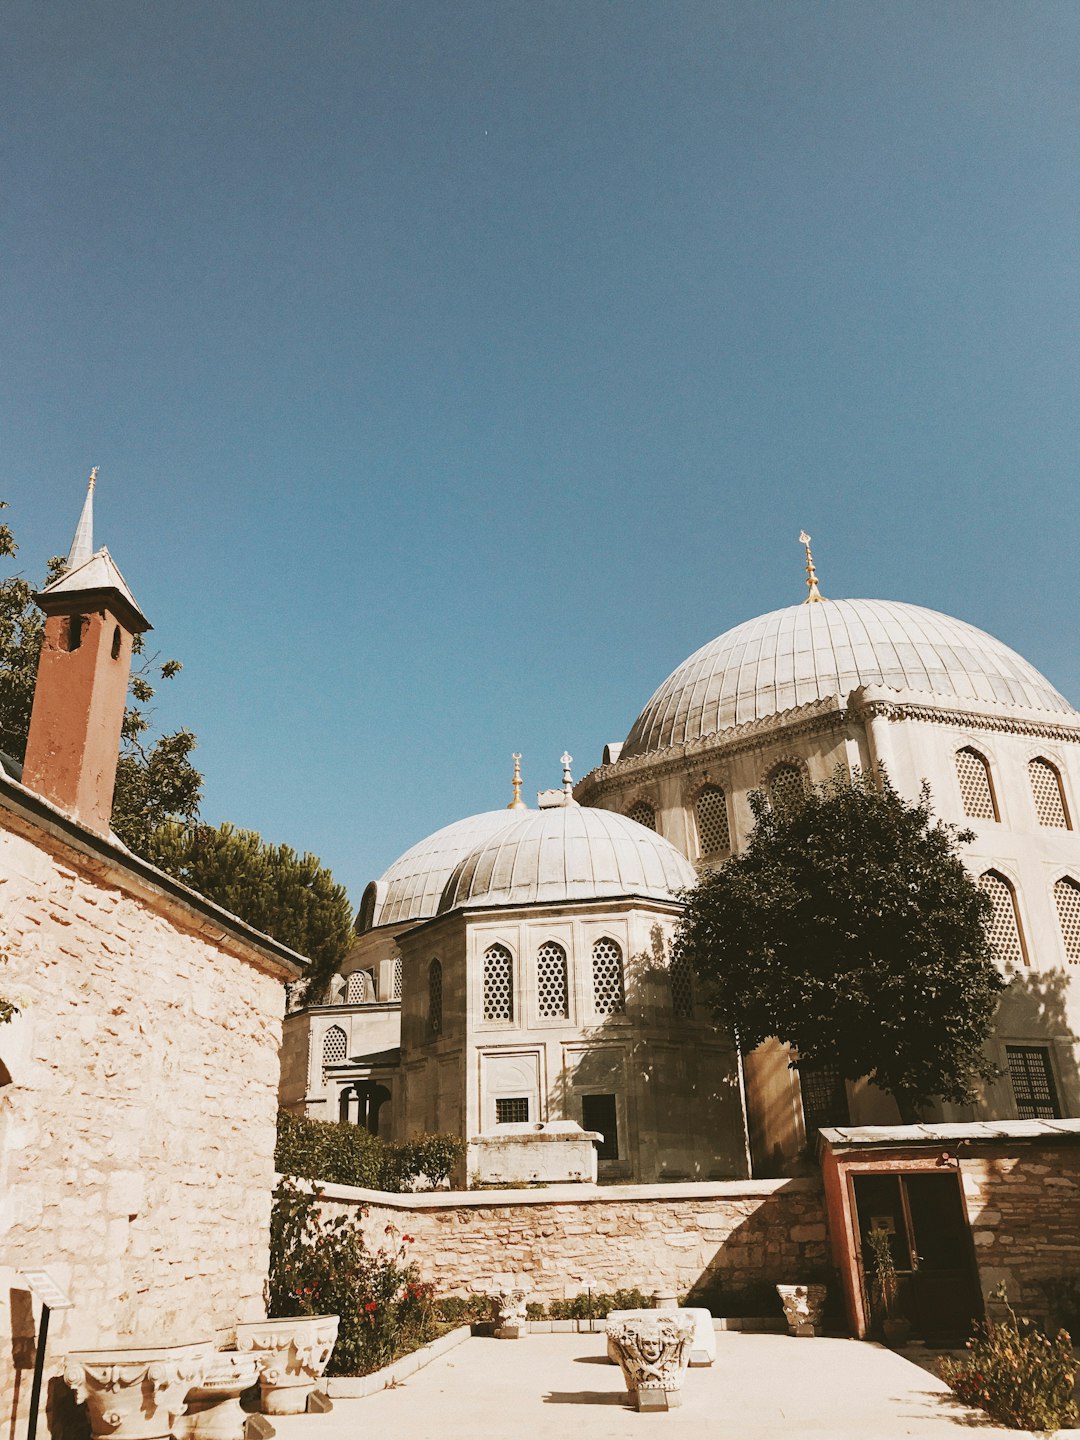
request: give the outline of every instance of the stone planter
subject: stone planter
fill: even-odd
[[[170,1435],[178,1417],[183,1414],[188,1391],[201,1380],[215,1358],[215,1344],[210,1340],[191,1344],[159,1347],[140,1346],[71,1352],[65,1358],[64,1380],[88,1410],[92,1435],[113,1440],[161,1440]]]
[[[628,1391],[635,1394],[638,1411],[667,1410],[681,1404],[681,1390],[696,1326],[694,1317],[682,1311],[641,1311],[626,1313],[623,1318],[608,1320],[607,1336],[616,1353]]]
[[[236,1326],[237,1349],[241,1354],[254,1353],[258,1364],[261,1409],[264,1414],[298,1414],[306,1410],[308,1398],[325,1369],[336,1340],[339,1321],[338,1316],[300,1316],[241,1323]]]
[[[789,1334],[800,1337],[814,1337],[821,1334],[826,1292],[826,1286],[822,1284],[796,1285],[779,1285],[775,1286],[782,1302]]]
[[[246,1416],[240,1405],[240,1394],[255,1385],[260,1373],[255,1353],[217,1352],[211,1360],[204,1376],[187,1394],[187,1413],[176,1421],[172,1434],[177,1440],[243,1440]]]

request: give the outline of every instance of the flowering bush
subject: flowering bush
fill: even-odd
[[[1032,1430],[1052,1430],[1075,1423],[1079,1415],[1072,1397],[1076,1366],[1068,1333],[1062,1329],[1053,1340],[1044,1335],[1033,1322],[1014,1313],[1002,1284],[994,1295],[1005,1307],[1007,1319],[977,1325],[975,1336],[968,1344],[970,1357],[961,1361],[945,1358],[939,1364],[939,1374],[963,1402],[986,1411],[994,1420],[1009,1428]]]
[[[270,1317],[336,1313],[340,1318],[338,1339],[326,1373],[330,1375],[364,1375],[435,1339],[441,1329],[434,1308],[434,1287],[422,1280],[406,1256],[413,1239],[386,1226],[386,1243],[373,1253],[368,1247],[358,1218],[325,1219],[320,1212],[319,1193],[302,1191],[295,1183],[284,1179],[275,1193],[271,1224],[271,1248],[267,1303]]]

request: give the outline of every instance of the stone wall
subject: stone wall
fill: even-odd
[[[38,827],[0,805],[0,994],[20,1005],[20,1017],[0,1029],[0,1382],[10,1432],[28,1396],[37,1318],[18,1269],[47,1268],[74,1300],[74,1309],[54,1314],[49,1339],[49,1371],[55,1376],[66,1350],[123,1340],[157,1344],[211,1335],[238,1319],[261,1317],[267,1267],[279,1046],[287,963],[238,939],[238,930],[153,883],[148,867],[130,864],[107,842],[65,844],[63,823]],[[54,1379],[49,1396],[49,1422],[54,1434],[65,1429],[66,1390]]]
[[[825,1265],[825,1226],[821,1191],[816,1181],[791,1179],[635,1186],[560,1185],[541,1190],[454,1192],[395,1196],[349,1187],[323,1186],[325,1208],[334,1215],[367,1211],[364,1225],[371,1245],[386,1244],[386,1226],[414,1238],[408,1252],[441,1293],[489,1292],[497,1275],[510,1271],[526,1274],[535,1300],[572,1297],[589,1287],[598,1292],[636,1286],[647,1292],[667,1287],[709,1303],[785,1281],[800,1281],[819,1273]]]

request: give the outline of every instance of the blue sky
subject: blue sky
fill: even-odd
[[[98,527],[155,626],[154,641],[186,667],[163,692],[157,720],[197,731],[207,819],[229,819],[321,856],[354,893],[414,840],[459,816],[506,803],[512,750],[523,751],[527,794],[557,781],[564,746],[584,774],[685,655],[736,622],[803,597],[799,528],[810,529],[825,594],[905,599],[953,613],[999,635],[1080,703],[1077,645],[1080,10],[1074,3],[699,3],[695,0],[489,0],[285,3],[14,0],[5,10],[0,407],[3,494],[30,573],[69,542],[90,465],[99,465]]]

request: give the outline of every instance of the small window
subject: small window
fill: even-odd
[[[1054,887],[1055,900],[1065,949],[1068,960],[1072,963],[1080,963],[1080,886],[1073,879],[1066,877],[1057,881]]]
[[[792,810],[800,805],[805,796],[805,788],[803,774],[799,766],[789,761],[776,766],[771,772],[768,781],[768,791],[771,804],[778,813]]]
[[[603,1138],[598,1146],[597,1155],[600,1161],[618,1160],[619,1155],[616,1096],[612,1094],[582,1094],[582,1126],[585,1131],[599,1132]]]
[[[647,801],[639,800],[627,810],[627,817],[639,824],[655,832],[657,828],[654,808]]]
[[[529,1097],[500,1097],[495,1100],[496,1124],[514,1124],[527,1123],[529,1119]]]
[[[1027,960],[1014,889],[1007,879],[997,872],[990,870],[979,877],[979,886],[990,899],[992,911],[989,933],[998,960],[1003,964],[1025,965]]]
[[[428,973],[428,1033],[430,1038],[435,1039],[443,1032],[443,978],[441,962],[434,958],[430,963]]]
[[[483,982],[483,1017],[486,1022],[509,1022],[513,1020],[513,963],[511,953],[502,945],[493,945],[484,953]]]
[[[392,964],[391,998],[396,1001],[400,1001],[402,997],[402,960],[400,955],[394,957]]]
[[[355,971],[347,977],[344,1004],[355,1005],[369,1003],[375,1000],[375,993],[373,979],[368,971]]]
[[[808,1141],[813,1139],[821,1128],[849,1125],[850,1116],[846,1086],[838,1068],[826,1064],[802,1062],[798,1066],[805,1130]]]
[[[121,632],[119,626],[114,626],[114,628],[111,645],[111,657],[114,661],[119,658],[121,649]]]
[[[339,1026],[335,1025],[329,1028],[324,1035],[322,1056],[323,1072],[323,1078],[325,1079],[327,1068],[335,1064],[343,1063],[347,1056],[347,1039],[345,1031]]]
[[[1028,769],[1035,807],[1040,825],[1052,828],[1071,828],[1065,805],[1064,793],[1060,773],[1051,763],[1042,758],[1036,758],[1029,762]]]
[[[993,790],[989,765],[984,756],[968,746],[958,751],[955,758],[957,775],[964,814],[970,818],[998,821],[999,817]]]
[[[708,784],[698,792],[695,801],[695,810],[701,855],[725,854],[730,851],[730,836],[726,795],[722,788]]]
[[[1042,1046],[1006,1046],[1008,1071],[1019,1119],[1052,1119],[1061,1117],[1048,1049]]]
[[[73,652],[81,648],[85,621],[85,617],[78,615],[72,615],[67,618],[67,622],[63,632],[64,649],[69,652]]]
[[[608,1016],[625,1013],[623,962],[621,949],[615,941],[607,936],[596,941],[592,949],[592,970],[594,1010],[597,1015]]]
[[[555,942],[547,942],[537,951],[537,993],[538,1016],[542,1019],[568,1019],[567,957],[564,948]]]
[[[673,1013],[678,1018],[689,1019],[693,1017],[693,977],[691,965],[684,955],[676,954],[672,960],[669,973]]]

